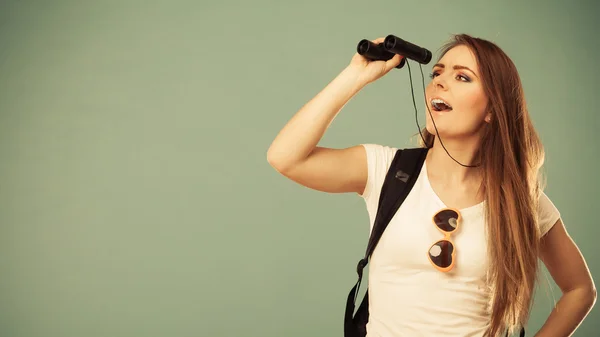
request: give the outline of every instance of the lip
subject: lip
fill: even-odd
[[[428,99],[428,101],[429,106],[433,109],[433,104],[431,102],[432,100],[437,99],[444,100],[442,101],[446,102],[451,105],[446,99],[440,96],[435,96]],[[441,113],[445,113],[442,111],[433,110],[432,112]]]
[[[444,101],[445,102],[449,103],[446,99],[440,96],[433,96],[435,97],[431,97],[429,100],[430,103],[431,101],[431,100],[435,99],[439,99]]]

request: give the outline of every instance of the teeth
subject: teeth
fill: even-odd
[[[437,98],[431,100],[431,104],[437,109],[441,110],[448,109],[452,109],[452,108],[449,104],[442,100]]]

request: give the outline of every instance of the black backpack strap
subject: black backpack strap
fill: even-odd
[[[525,337],[525,330],[523,326],[520,331],[519,337]],[[508,332],[507,330],[506,337],[510,336],[509,335]]]
[[[353,315],[358,294],[363,274],[363,270],[366,266],[371,256],[385,229],[398,209],[409,193],[417,179],[427,154],[429,148],[409,148],[411,149],[397,150],[390,167],[387,172],[380,194],[377,213],[369,240],[364,258],[360,260],[357,266],[358,280],[356,284],[350,292],[347,299],[345,319],[345,336],[351,336],[356,328],[353,324]],[[365,308],[363,315],[368,315],[367,309]],[[365,294],[366,301],[368,294]]]
[[[381,190],[378,208],[374,224],[365,255],[365,259],[369,259],[387,226],[403,202],[410,192],[418,177],[426,156],[428,148],[412,148],[410,149],[398,150],[389,168],[383,185]]]
[[[369,240],[364,258],[359,261],[357,268],[357,272],[359,276],[359,285],[362,278],[362,273],[368,262],[374,250],[387,226],[411,190],[418,177],[426,156],[428,148],[411,148],[397,151],[388,170],[381,190],[377,212],[372,231]]]

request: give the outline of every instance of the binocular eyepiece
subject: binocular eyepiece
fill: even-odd
[[[419,46],[413,44],[393,35],[388,35],[382,43],[376,44],[366,39],[360,41],[357,46],[357,52],[361,55],[370,60],[379,60],[386,61],[391,59],[396,54],[403,56],[400,64],[395,68],[400,69],[406,64],[406,58],[409,58],[422,64],[426,64],[430,62],[433,54],[428,50]]]

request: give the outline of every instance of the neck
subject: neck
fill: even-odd
[[[478,183],[481,177],[481,167],[465,167],[459,164],[468,165],[479,165],[479,162],[475,162],[475,154],[479,146],[478,142],[453,141],[452,139],[443,140],[445,151],[438,139],[436,139],[433,146],[429,151],[426,160],[429,175],[434,178],[440,180],[446,184],[451,185],[459,186],[467,184]],[[456,161],[451,158],[448,154],[449,153]]]

